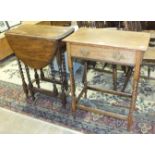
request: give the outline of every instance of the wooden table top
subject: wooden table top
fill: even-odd
[[[55,26],[43,25],[35,25],[27,24],[25,25],[19,26],[18,28],[14,29],[11,30],[6,33],[6,34],[17,35],[27,36],[39,38],[44,38],[50,40],[58,40],[63,38],[70,34],[74,31],[74,28],[70,27]]]
[[[150,38],[150,34],[149,33],[139,32],[124,31],[112,30],[101,28],[96,29],[92,28],[80,28],[79,30],[74,33],[63,40],[63,41],[67,42],[78,43],[87,44],[104,46],[108,46],[122,48],[135,50],[146,51],[149,43]]]

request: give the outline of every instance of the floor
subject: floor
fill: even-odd
[[[6,109],[0,108],[0,133],[7,134],[78,134],[79,132],[69,129],[50,123],[37,119],[21,114],[14,112],[11,111]]]

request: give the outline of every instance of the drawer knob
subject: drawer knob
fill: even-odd
[[[88,49],[81,48],[80,51],[81,55],[86,57],[87,55],[88,57],[89,53]]]

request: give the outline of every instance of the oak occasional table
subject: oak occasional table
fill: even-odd
[[[77,108],[83,110],[97,113],[128,121],[128,130],[130,130],[133,122],[133,113],[136,107],[136,100],[138,87],[138,83],[140,75],[140,69],[144,53],[147,49],[149,42],[150,34],[146,33],[136,32],[122,31],[112,30],[100,29],[84,28],[80,28],[80,29],[68,37],[63,40],[63,41],[67,42],[67,46],[68,62],[70,73],[71,88],[72,100],[72,107],[73,115],[75,111],[76,113]],[[108,63],[125,65],[134,67],[134,76],[133,80],[132,93],[119,92],[117,91],[98,88],[87,84],[87,76],[84,82],[84,87],[77,97],[75,93],[75,84],[73,70],[73,58],[85,59],[83,60],[99,61],[108,62]],[[98,109],[91,108],[78,103],[83,94],[86,96],[88,88],[90,90],[99,91],[112,94],[131,98],[130,106],[125,106],[130,109],[128,115],[124,115],[116,113],[106,111]]]
[[[34,94],[39,91],[39,92],[44,93],[48,95],[55,96],[59,96],[62,100],[63,105],[65,106],[66,102],[66,98],[65,89],[67,89],[66,70],[64,55],[65,50],[66,46],[65,45],[61,40],[72,33],[74,29],[70,27],[53,26],[43,25],[34,25],[26,24],[28,25],[19,26],[18,28],[10,30],[6,34],[7,39],[17,58],[20,72],[22,80],[23,89],[27,97],[28,97],[30,93],[33,100],[35,99]],[[51,82],[53,83],[53,91],[48,91],[44,89],[40,88],[40,80]],[[53,60],[56,55],[59,69],[60,80],[55,79],[55,73],[53,67]],[[49,65],[51,69],[51,78],[44,77],[43,68],[47,66],[48,65]],[[23,71],[21,64],[21,60],[24,63],[28,81],[28,84],[26,83]],[[29,68],[30,67],[35,70],[34,71],[34,80],[32,80],[30,75]],[[60,84],[62,92],[60,94],[57,89],[56,84]],[[33,87],[33,82],[36,82],[37,86],[38,87]],[[38,70],[40,70],[40,74],[38,74]]]

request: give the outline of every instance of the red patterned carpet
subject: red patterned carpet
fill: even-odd
[[[36,98],[35,103],[30,100],[32,99],[25,100],[25,96],[22,89],[21,84],[21,80],[19,72],[17,63],[14,56],[12,59],[10,59],[3,64],[0,64],[0,106],[8,108],[12,110],[45,120],[63,126],[87,133],[125,133],[129,133],[126,129],[127,125],[127,122],[104,116],[88,112],[78,110],[75,118],[74,119],[71,113],[71,105],[70,103],[71,99],[72,98],[68,97],[68,103],[66,109],[62,108],[61,102],[57,99],[46,96],[40,94],[36,94]],[[134,114],[134,122],[132,131],[130,133],[155,133],[155,85],[155,81],[141,79],[139,85],[139,93],[137,99],[137,106],[138,110]],[[126,103],[128,99],[126,99],[111,95],[94,92],[89,91],[88,94],[89,101],[87,98],[86,100],[82,99],[82,103],[95,108],[104,109],[104,110],[117,112],[122,114],[126,114],[128,110],[121,108],[111,106],[111,104]],[[112,79],[111,75],[103,73],[98,73],[91,70],[88,73],[88,83],[101,87],[112,88]],[[77,92],[81,89],[82,84],[80,79],[82,71],[79,70],[76,74]],[[119,90],[122,87],[124,79],[123,74],[119,72],[117,83]],[[142,67],[141,73],[145,75],[148,68]],[[131,91],[131,82],[127,86],[126,92]],[[155,77],[155,70],[153,66],[151,70],[151,75]],[[45,75],[48,76],[49,72],[47,68],[45,68]],[[52,85],[48,84],[45,86],[51,90]],[[34,75],[33,71],[31,75]]]
[[[70,97],[68,97],[68,103],[66,109],[63,109],[60,101],[50,97],[39,94],[36,94],[36,99],[35,103],[36,105],[32,102],[30,98],[26,100],[21,86],[6,82],[0,81],[0,106],[3,107],[8,108],[14,111],[21,112],[19,113],[24,113],[33,117],[39,118],[56,124],[81,131],[85,133],[111,134],[114,133],[118,134],[129,133],[126,128],[127,123],[124,121],[119,120],[109,117],[102,116],[87,112],[81,111],[79,110],[77,113],[76,118],[73,118],[70,109]],[[147,110],[141,111],[140,110],[135,113],[134,120],[134,124],[131,132],[130,133],[155,133],[155,111],[153,110],[149,110],[145,107]],[[96,101],[96,106],[101,106],[106,109],[106,101],[103,105],[104,100],[103,99],[101,104],[95,100],[92,100],[92,106],[94,106]],[[83,101],[84,104],[87,104],[87,101]],[[121,110],[122,113],[125,113],[125,111]],[[117,109],[112,109],[115,110]]]

